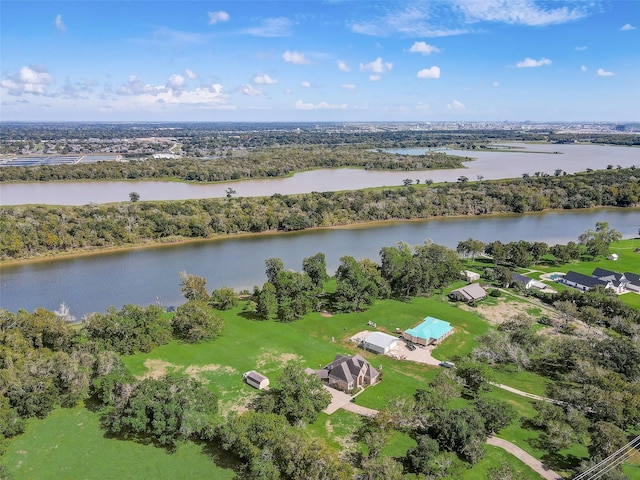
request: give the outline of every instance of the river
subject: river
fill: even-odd
[[[603,169],[609,165],[627,167],[640,165],[640,148],[576,144],[559,145],[553,144],[519,144],[521,151],[469,151],[447,150],[446,154],[468,156],[473,156],[476,160],[466,163],[466,168],[443,170],[405,171],[376,171],[348,168],[315,170],[296,174],[291,177],[283,178],[204,184],[161,181],[126,181],[52,182],[42,182],[7,184],[0,185],[0,205],[42,204],[57,205],[79,205],[128,201],[130,192],[137,192],[142,200],[171,200],[224,197],[228,187],[234,188],[238,196],[270,196],[275,193],[284,194],[308,193],[314,191],[330,191],[351,190],[375,187],[401,185],[406,178],[423,181],[428,179],[437,182],[456,182],[461,175],[475,181],[480,175],[485,179],[517,178],[526,173],[533,175],[536,171],[553,175],[557,168],[569,174],[588,169]],[[426,149],[411,149],[403,151],[408,154],[422,154]]]
[[[472,237],[487,242],[498,240],[505,242],[521,240],[546,242],[551,245],[576,240],[580,234],[600,221],[606,221],[626,238],[636,237],[640,223],[640,209],[606,209],[543,212],[538,214],[447,218],[405,222],[397,222],[287,233],[224,238],[219,240],[56,259],[13,266],[2,266],[0,278],[0,307],[12,311],[24,308],[31,311],[38,307],[54,310],[64,301],[78,319],[87,312],[102,311],[112,305],[118,308],[127,303],[147,305],[159,299],[164,305],[175,305],[182,302],[179,292],[179,272],[184,271],[207,278],[209,290],[226,285],[239,289],[248,289],[266,282],[264,260],[271,257],[280,257],[288,268],[300,270],[303,258],[322,252],[326,255],[328,270],[336,270],[341,256],[368,257],[379,262],[379,249],[384,246],[393,246],[400,240],[416,246],[428,239],[455,249],[459,241]]]

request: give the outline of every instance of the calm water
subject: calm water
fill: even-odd
[[[489,151],[475,152],[447,150],[448,155],[474,156],[477,160],[466,163],[466,169],[413,171],[409,172],[369,171],[357,169],[316,170],[297,174],[289,178],[261,180],[250,180],[228,183],[206,184],[190,184],[175,182],[147,181],[117,182],[80,182],[4,184],[0,186],[0,205],[40,204],[63,205],[78,205],[128,201],[130,192],[134,191],[140,194],[141,200],[168,200],[221,197],[226,195],[225,190],[230,186],[237,192],[237,196],[270,196],[275,193],[286,194],[307,193],[313,191],[337,191],[396,185],[401,185],[405,178],[424,180],[430,179],[436,182],[446,181],[455,182],[462,174],[474,181],[480,175],[487,179],[495,179],[519,177],[524,173],[542,172],[552,174],[557,168],[571,174],[588,168],[601,169],[609,165],[628,167],[633,165],[640,166],[640,149],[635,148],[589,145],[524,145],[530,151],[547,153],[494,152]],[[415,150],[410,149],[404,152],[410,154],[422,154],[426,149]]]
[[[325,253],[329,270],[336,270],[341,256],[368,257],[379,262],[379,249],[384,246],[392,246],[401,241],[415,245],[430,239],[436,243],[455,248],[459,241],[472,237],[487,242],[495,240],[506,242],[523,239],[553,244],[576,240],[578,235],[599,221],[606,221],[627,238],[636,237],[640,222],[640,209],[599,209],[595,210],[554,212],[540,214],[461,218],[395,223],[350,228],[319,230],[296,233],[230,238],[221,240],[103,254],[2,268],[0,278],[0,307],[13,311],[24,308],[30,311],[40,306],[54,311],[64,301],[78,318],[89,311],[104,311],[110,304],[119,308],[126,303],[145,305],[155,302],[158,296],[164,305],[181,304],[179,290],[179,271],[185,271],[207,278],[209,290],[226,285],[239,289],[250,289],[265,282],[264,260],[270,257],[281,257],[287,268],[301,270],[302,259],[318,252]]]

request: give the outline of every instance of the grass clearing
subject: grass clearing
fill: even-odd
[[[503,384],[525,392],[541,396],[547,396],[547,388],[551,382],[550,380],[533,372],[524,370],[516,370],[515,366],[511,365],[494,367],[493,372],[494,378],[497,383]]]
[[[504,465],[510,465],[516,474],[512,477],[521,480],[540,480],[540,475],[512,455],[500,448],[492,446],[486,446],[486,456],[472,468],[474,469],[466,470],[461,478],[464,480],[475,480],[481,478],[489,478],[488,472],[493,469],[498,469]]]
[[[180,445],[174,453],[153,446],[107,437],[100,428],[98,415],[81,406],[68,409],[56,409],[44,420],[32,419],[28,421],[25,433],[12,440],[3,458],[3,462],[16,479],[26,480],[53,479],[120,479],[127,478],[169,480],[180,478],[214,478],[223,480],[234,478],[233,464],[223,451],[212,451],[210,447],[189,442]]]

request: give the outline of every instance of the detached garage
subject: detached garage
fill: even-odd
[[[387,353],[397,346],[400,341],[400,339],[394,336],[381,332],[371,332],[365,338],[362,345],[365,349],[376,353],[383,354]]]

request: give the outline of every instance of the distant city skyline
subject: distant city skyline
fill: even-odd
[[[159,121],[356,122],[597,121],[630,122],[640,120],[640,1],[453,0],[449,1],[181,1],[55,1],[3,0],[0,24],[0,88],[2,121]]]

